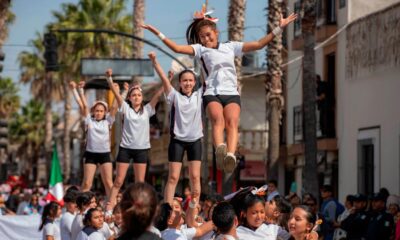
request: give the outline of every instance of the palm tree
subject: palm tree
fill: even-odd
[[[33,52],[24,51],[19,54],[18,59],[20,63],[21,75],[20,81],[25,84],[29,83],[31,87],[30,90],[35,99],[45,103],[45,149],[47,153],[51,153],[53,131],[52,126],[53,118],[51,106],[52,106],[52,101],[60,101],[63,95],[62,88],[57,75],[49,76],[50,73],[45,73],[43,55],[44,49],[42,37],[38,32],[36,39],[29,41],[34,48]],[[47,160],[49,164],[46,164],[46,167],[50,165],[51,154],[47,154]]]
[[[18,111],[20,103],[20,98],[18,94],[19,89],[17,87],[11,78],[0,78],[0,118],[3,119],[9,119],[12,114],[13,113],[17,111]]]
[[[246,6],[246,0],[230,0],[229,8],[228,13],[228,37],[230,41],[243,41],[244,33],[245,12]],[[233,178],[236,174],[230,174],[225,176],[225,180],[223,186],[223,194],[229,194],[232,189]],[[242,84],[240,79],[241,77],[241,65],[242,59],[239,57],[235,57],[235,65],[236,71],[238,78],[238,86],[239,92],[241,92]]]
[[[4,42],[8,36],[8,25],[12,23],[14,21],[15,17],[15,15],[9,10],[10,4],[10,0],[0,0],[0,50]]]
[[[139,37],[143,38],[144,37],[144,33],[143,29],[139,26],[144,23],[145,17],[145,0],[134,0],[133,9],[133,19],[132,17],[133,29],[132,34]],[[132,57],[135,58],[142,58],[143,56],[143,42],[135,40],[132,40]],[[141,78],[137,76],[133,76],[132,79],[132,83],[139,82],[141,82]]]
[[[281,82],[282,74],[281,66],[282,62],[282,37],[275,37],[269,44],[267,50],[267,69],[265,86],[266,88],[267,114],[269,130],[268,145],[268,158],[266,166],[267,178],[272,179],[277,179],[278,177],[279,142],[280,142],[279,129],[282,108],[283,108],[282,86]],[[270,32],[280,24],[280,17],[282,13],[282,1],[276,0],[270,0],[268,8],[268,18],[267,31]]]
[[[316,125],[316,111],[315,107],[316,103],[315,97],[316,93],[315,66],[315,54],[314,50],[315,42],[315,38],[314,34],[316,27],[316,0],[302,0],[302,9],[303,15],[301,20],[302,24],[302,35],[304,42],[303,74],[302,88],[303,90],[303,124],[304,128],[303,132],[305,148],[305,165],[303,169],[303,182],[304,190],[311,193],[316,197],[318,194],[317,157]]]
[[[38,165],[38,161],[43,151],[43,145],[45,137],[45,107],[40,101],[34,100],[30,100],[21,110],[21,114],[14,112],[12,119],[10,122],[10,126],[9,130],[11,141],[19,144],[20,146],[17,152],[21,159],[25,159],[22,166],[24,175],[29,179],[29,175],[33,174],[34,179],[38,179],[38,173],[37,169]]]
[[[246,0],[230,0],[229,8],[228,13],[228,37],[230,41],[243,41],[244,33],[245,12],[246,6]],[[235,66],[238,78],[238,83],[239,93],[241,90],[242,84],[240,80],[241,74],[241,64],[242,60],[240,57],[236,57],[235,60]]]

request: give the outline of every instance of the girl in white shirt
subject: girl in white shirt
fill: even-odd
[[[116,106],[113,106],[108,113],[108,104],[103,101],[96,101],[89,110],[85,95],[83,90],[85,82],[81,81],[79,84],[79,91],[77,91],[76,83],[72,81],[70,84],[75,99],[79,106],[82,115],[85,119],[86,137],[86,150],[84,154],[84,175],[82,183],[81,191],[85,192],[90,190],[92,186],[94,176],[96,171],[97,165],[100,165],[100,172],[107,196],[109,197],[112,185],[112,165],[110,155],[110,129],[115,119],[115,115],[117,110]]]
[[[106,239],[103,234],[98,231],[103,227],[104,221],[104,216],[102,212],[96,208],[90,208],[86,213],[83,219],[84,228],[80,231],[78,235],[76,240],[106,240]]]
[[[118,106],[124,117],[122,134],[122,138],[119,149],[118,155],[116,161],[116,175],[111,192],[108,205],[107,206],[107,215],[112,215],[112,210],[116,204],[116,197],[125,179],[126,174],[130,164],[130,160],[133,159],[133,165],[135,182],[144,182],[148,158],[148,152],[150,148],[150,125],[149,120],[155,113],[155,107],[163,90],[162,88],[156,92],[148,104],[144,105],[142,89],[138,85],[130,87],[126,99],[124,100],[115,84],[113,84],[112,76],[112,70],[108,69],[106,73],[108,84],[114,95]]]
[[[59,204],[55,202],[51,202],[45,206],[43,212],[41,219],[41,224],[39,228],[39,232],[43,230],[43,240],[61,240],[60,229],[59,225],[54,221],[60,217],[62,212]]]
[[[184,153],[186,152],[188,162],[190,182],[192,193],[200,196],[201,188],[200,179],[202,152],[202,144],[201,140],[203,136],[202,127],[202,88],[195,89],[196,81],[196,77],[193,71],[189,70],[183,70],[179,75],[179,91],[175,90],[157,60],[154,52],[150,52],[149,57],[152,61],[155,69],[163,83],[164,92],[167,97],[168,103],[171,107],[170,118],[170,140],[168,152],[169,168],[168,180],[164,192],[164,201],[172,204],[173,198],[180,175]]]
[[[154,27],[150,25],[142,25],[142,27],[149,30],[160,38],[169,48],[175,52],[194,56],[202,64],[205,81],[205,91],[203,101],[212,123],[213,141],[216,148],[217,167],[227,172],[233,172],[236,166],[236,159],[235,155],[238,138],[238,128],[240,113],[240,98],[238,90],[237,77],[234,62],[234,57],[240,56],[244,53],[258,50],[266,46],[277,35],[281,33],[283,28],[296,19],[296,15],[292,14],[287,18],[281,18],[280,26],[270,33],[257,41],[247,42],[235,42],[221,43],[218,41],[219,33],[215,22],[219,19],[212,18],[206,13],[206,9],[202,8],[202,12],[196,14],[193,22],[186,31],[188,45],[179,45],[167,37]],[[226,131],[226,140],[227,144],[224,143],[224,128]]]

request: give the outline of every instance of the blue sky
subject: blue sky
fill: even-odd
[[[17,60],[18,54],[24,50],[30,51],[32,49],[28,45],[29,41],[35,37],[35,32],[43,33],[45,25],[53,20],[52,11],[61,10],[61,3],[70,2],[77,4],[78,0],[12,0],[12,10],[16,16],[14,24],[10,26],[8,39],[3,47],[6,57],[3,71],[1,75],[11,77],[15,82],[19,82],[19,66]],[[186,43],[184,37],[186,28],[191,21],[191,17],[194,11],[200,10],[201,6],[205,1],[201,0],[146,0],[146,23],[154,25],[170,38],[174,38],[176,42],[183,44]],[[266,8],[268,1],[255,0],[247,1],[245,29],[245,41],[255,40],[260,38],[265,34],[266,24]],[[219,17],[218,27],[221,33],[220,38],[221,41],[227,41],[227,17],[229,2],[228,0],[209,0],[210,7],[215,8],[213,16]],[[157,53],[162,66],[166,72],[171,64],[171,60],[162,53]],[[28,87],[20,85],[20,94],[24,102],[31,98]],[[157,44],[163,44],[149,32],[145,32],[145,38],[152,41]],[[127,11],[131,12],[133,3],[133,0],[127,0]],[[264,50],[260,50],[260,63],[263,63]],[[151,51],[151,47],[145,46],[144,53]]]

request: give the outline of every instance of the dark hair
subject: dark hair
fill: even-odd
[[[91,219],[94,212],[97,211],[101,212],[102,211],[97,208],[90,208],[86,213],[84,216],[83,221],[84,226],[91,226]]]
[[[195,44],[200,43],[200,39],[199,38],[198,33],[202,27],[207,26],[208,26],[215,30],[217,29],[216,23],[212,21],[205,19],[195,19],[189,26],[186,31],[186,37],[188,44]]]
[[[73,185],[74,186],[70,186],[66,191],[66,195],[67,194],[70,192],[80,193],[79,192],[79,188],[77,186]]]
[[[140,91],[140,87],[131,87],[128,91],[127,95],[125,100],[129,106],[133,109],[133,107],[131,101],[129,99],[132,92],[132,91],[136,89]],[[141,114],[143,113],[144,109],[144,102],[143,99],[138,112]],[[143,93],[142,94],[143,96]]]
[[[172,211],[172,208],[169,203],[164,203],[159,206],[159,208],[158,213],[156,219],[155,217],[155,221],[154,225],[157,229],[161,231],[165,230],[168,226],[168,220],[171,215]]]
[[[314,214],[309,206],[303,205],[299,205],[295,207],[296,208],[294,209],[299,208],[305,211],[306,213],[306,219],[311,225],[312,223],[312,227],[313,227],[317,219],[316,215]]]
[[[75,203],[76,201],[76,197],[77,199],[78,192],[72,191],[68,191],[70,192],[66,191],[68,192],[64,195],[63,199],[65,203],[71,202],[69,203]]]
[[[141,235],[150,225],[153,219],[157,206],[157,195],[153,187],[146,183],[140,182],[132,184],[124,191],[121,202],[122,218],[124,223],[122,227],[124,232],[129,232],[133,237],[137,237]]]
[[[104,120],[106,119],[107,111],[106,113],[107,109],[106,105],[103,104],[105,103],[100,102],[98,102],[94,104],[90,109],[91,117],[94,118],[94,111],[96,107],[96,106],[100,105],[103,106],[104,110],[104,115],[102,119],[100,120]]]
[[[242,212],[246,212],[248,208],[249,208],[260,202],[264,205],[265,205],[265,201],[263,197],[258,195],[254,195],[254,194],[250,192],[255,188],[251,187],[248,187],[243,189],[238,193],[230,200],[230,204],[234,207],[235,211],[236,214],[240,222],[240,224],[246,223],[246,219],[242,217]]]
[[[83,192],[78,195],[76,199],[76,202],[78,209],[83,210],[83,207],[89,205],[91,201],[92,198],[96,196],[95,195],[93,192],[87,191],[89,192]]]
[[[272,179],[268,181],[268,184],[273,184],[276,188],[277,186],[277,181],[273,179]]]
[[[290,214],[292,210],[292,207],[290,203],[281,196],[278,195],[273,197],[272,201],[274,201],[277,209],[280,213],[280,214],[277,221],[277,225],[278,225],[288,230],[287,224],[290,217]]]
[[[49,203],[44,207],[41,219],[41,223],[39,227],[39,231],[41,231],[46,223],[49,217],[50,217],[54,218],[57,213],[58,209],[60,206],[58,203],[54,201]]]
[[[333,193],[333,189],[331,185],[323,185],[320,190],[324,192],[329,192]]]
[[[235,211],[232,205],[227,202],[219,202],[214,209],[212,216],[212,220],[214,224],[217,228],[220,233],[224,234],[228,232],[232,227],[234,224],[234,220],[236,216]]]
[[[121,210],[121,206],[119,202],[118,204],[116,204],[113,210],[113,214],[119,211],[119,212],[123,211]]]

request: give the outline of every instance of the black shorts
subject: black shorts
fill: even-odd
[[[124,148],[120,146],[119,149],[118,155],[116,161],[116,162],[125,163],[130,163],[130,160],[133,159],[133,163],[147,163],[149,158],[148,157],[148,149],[132,149]]]
[[[85,165],[86,164],[101,164],[99,165],[106,163],[111,162],[110,153],[111,152],[101,153],[97,153],[86,151],[85,152],[83,157]]]
[[[241,102],[240,95],[204,95],[203,98],[203,105],[205,109],[210,102],[218,102],[224,107],[229,104],[231,103],[235,103],[239,105],[240,108],[241,106]]]
[[[186,142],[171,138],[168,150],[168,156],[169,162],[182,162],[184,155],[185,150],[186,152],[188,161],[199,160],[201,161],[202,153],[202,144],[201,139],[196,140],[198,141],[192,142]]]

